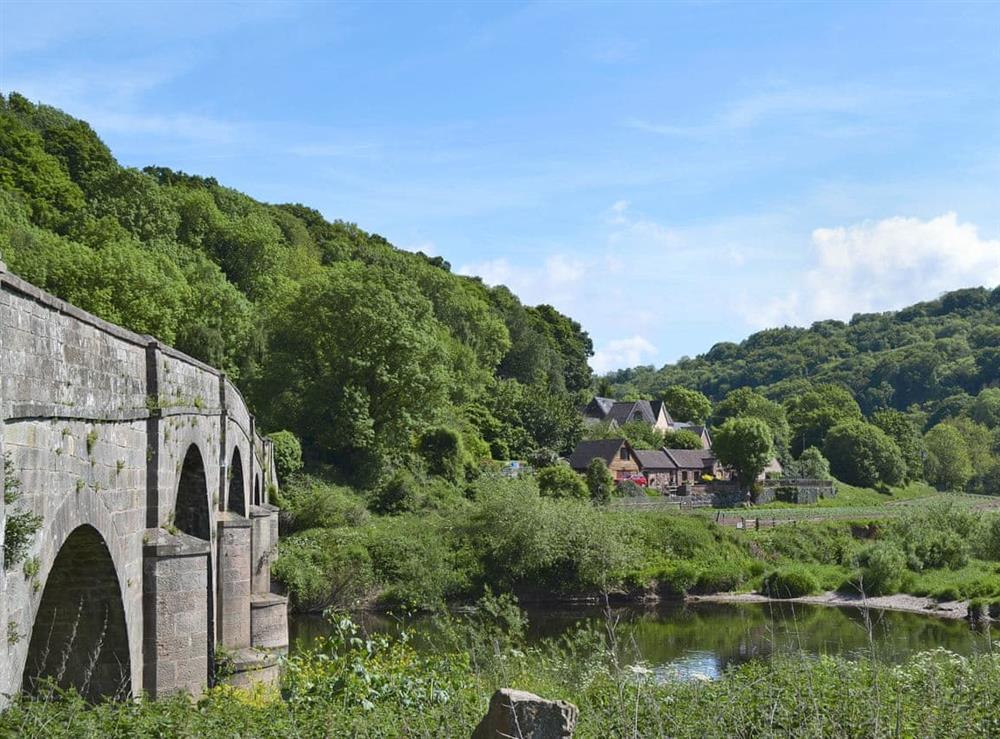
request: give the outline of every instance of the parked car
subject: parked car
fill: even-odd
[[[641,487],[645,487],[649,484],[647,479],[642,473],[635,473],[626,475],[617,481],[620,484],[624,482],[629,481]]]

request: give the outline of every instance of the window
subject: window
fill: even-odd
[[[627,447],[622,446],[619,451],[619,456],[620,460],[627,461],[629,458]]]

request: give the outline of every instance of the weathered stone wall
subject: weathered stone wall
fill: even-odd
[[[144,689],[158,695],[178,689],[201,690],[211,667],[219,610],[216,576],[218,572],[217,514],[224,506],[231,456],[238,447],[244,466],[244,501],[249,503],[254,479],[274,480],[270,446],[255,435],[254,421],[238,391],[216,370],[155,341],[100,320],[7,273],[0,262],[0,452],[9,454],[22,487],[21,507],[43,516],[43,525],[33,542],[26,562],[0,573],[0,701],[20,687],[40,613],[51,613],[55,594],[77,579],[59,553],[81,531],[93,531],[88,544],[93,560],[109,563],[93,601],[110,605],[119,598],[123,623],[106,653],[128,666],[127,690],[136,693]],[[186,486],[189,520],[191,496],[205,504],[196,506],[200,519],[185,524],[204,532],[200,546],[175,528],[178,490]],[[246,542],[246,571],[236,579],[251,581],[251,542]],[[195,475],[184,465],[193,449],[201,462]],[[97,611],[82,613],[91,633]],[[3,536],[4,506],[0,495],[0,543]],[[249,605],[244,618],[249,646]],[[181,536],[188,544],[160,540]]]

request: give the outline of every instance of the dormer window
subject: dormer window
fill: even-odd
[[[628,449],[624,446],[620,448],[619,455],[620,460],[627,461],[629,458]]]

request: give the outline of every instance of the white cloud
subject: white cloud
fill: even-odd
[[[750,324],[760,327],[788,323],[806,325],[816,320],[830,318],[846,319],[855,313],[896,309],[950,290],[979,285],[994,286],[1000,283],[1000,240],[981,238],[974,223],[960,223],[954,211],[929,220],[896,217],[844,227],[815,229],[812,235],[815,263],[790,290],[766,300],[747,299],[744,312]]]
[[[513,265],[506,257],[459,266],[457,273],[469,276],[478,276],[488,285],[506,285],[526,304],[550,303],[559,306],[578,293],[577,289],[593,264],[564,253],[554,253],[545,258],[543,262],[530,265]]]
[[[638,334],[631,337],[609,341],[598,349],[590,360],[590,365],[595,372],[602,373],[621,367],[630,367],[642,364],[645,360],[656,356],[658,350],[650,341]]]

